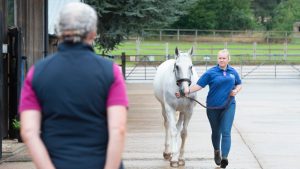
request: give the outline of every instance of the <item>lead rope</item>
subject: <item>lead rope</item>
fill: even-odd
[[[227,108],[233,97],[232,97],[229,95],[227,99],[225,104],[223,106],[211,107],[206,106],[197,100],[193,98],[186,96],[182,96],[185,97],[191,100],[196,102],[197,103],[201,106],[207,109],[211,109],[215,110],[218,109],[222,109]]]

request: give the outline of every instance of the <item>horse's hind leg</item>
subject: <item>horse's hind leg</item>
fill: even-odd
[[[166,112],[163,106],[163,103],[162,106],[162,114],[164,119],[165,135],[165,149],[163,153],[163,155],[164,159],[169,160],[171,159],[170,142],[170,138],[169,123],[166,116]]]
[[[183,127],[181,133],[181,138],[182,140],[180,149],[179,160],[178,162],[180,166],[184,166],[185,164],[184,151],[185,147],[185,143],[187,136],[187,129],[191,116],[191,114],[187,113],[185,113],[184,118]]]

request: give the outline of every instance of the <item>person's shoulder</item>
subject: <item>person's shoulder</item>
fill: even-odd
[[[227,69],[232,70],[236,69],[232,66],[228,64],[228,65]]]
[[[37,67],[42,66],[47,64],[56,58],[57,53],[56,53],[49,55],[44,58],[42,58],[35,63],[34,66],[35,67]]]
[[[113,61],[106,58],[101,55],[99,55],[95,53],[93,53],[93,55],[94,59],[101,63],[105,64],[109,64],[109,65],[113,64]]]
[[[230,65],[229,64],[227,69],[229,70],[237,73],[236,69],[232,66]]]
[[[95,53],[92,54],[93,61],[97,66],[98,64],[98,67],[106,71],[111,71],[113,70],[113,66],[114,62],[111,60],[107,59],[104,57]]]
[[[33,80],[37,77],[41,76],[42,72],[43,72],[48,68],[52,66],[48,66],[52,64],[50,63],[57,58],[57,53],[55,53],[50,55],[49,55],[44,58],[42,58],[35,63],[34,64],[32,67],[34,68],[33,75]]]
[[[201,77],[209,77],[213,75],[215,71],[216,72],[217,71],[216,66],[214,66],[210,68],[206,71],[205,71]]]
[[[218,66],[214,66],[210,68],[207,70],[207,74],[208,73],[214,72],[218,70]]]

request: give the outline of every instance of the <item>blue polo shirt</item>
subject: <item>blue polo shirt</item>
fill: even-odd
[[[197,83],[197,85],[201,86],[203,88],[207,85],[209,85],[209,90],[206,103],[207,103],[207,106],[212,107],[216,107],[223,106],[225,105],[230,93],[235,87],[237,85],[241,84],[241,80],[237,72],[234,68],[229,65],[227,66],[226,70],[221,69],[218,64],[205,72],[200,78]],[[235,102],[235,100],[233,97],[233,102]]]

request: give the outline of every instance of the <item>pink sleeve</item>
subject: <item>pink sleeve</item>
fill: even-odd
[[[119,66],[115,64],[113,66],[114,77],[114,81],[109,91],[107,103],[107,107],[115,105],[119,105],[128,107],[128,98],[127,96],[125,82]]]
[[[36,110],[40,111],[41,109],[41,107],[38,100],[36,95],[32,87],[32,82],[34,71],[34,66],[32,66],[28,72],[24,82],[23,85],[21,92],[20,102],[19,107],[19,111],[20,113],[24,111],[25,110]]]

